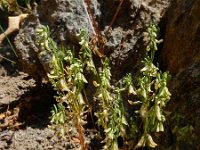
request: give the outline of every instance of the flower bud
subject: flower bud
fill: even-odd
[[[140,139],[136,146],[136,148],[143,147],[145,147],[146,142],[145,135],[143,135]]]
[[[150,147],[155,148],[157,145],[153,140],[151,136],[152,135],[147,134],[146,137],[147,135],[147,145]]]
[[[155,111],[157,119],[160,121],[161,121],[161,111],[159,106],[157,104],[155,107]]]
[[[85,104],[83,97],[81,93],[79,93],[78,96],[79,103],[82,105]]]
[[[137,94],[132,85],[130,85],[128,89],[129,89],[128,92],[130,94],[137,95]]]

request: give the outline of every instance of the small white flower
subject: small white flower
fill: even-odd
[[[155,148],[157,145],[153,140],[151,136],[151,135],[148,134],[146,135],[147,139],[147,145],[150,147]]]
[[[83,97],[81,93],[79,93],[78,96],[79,103],[82,105],[85,104]]]
[[[136,146],[136,148],[143,147],[145,147],[146,143],[146,139],[144,134],[140,139]]]
[[[69,91],[69,89],[66,82],[64,78],[62,78],[61,80],[60,78],[59,85],[62,91]]]
[[[160,121],[161,121],[161,111],[159,106],[157,104],[155,107],[155,111],[157,119]]]
[[[128,89],[129,89],[128,92],[130,94],[137,95],[137,94],[132,85],[130,85]]]

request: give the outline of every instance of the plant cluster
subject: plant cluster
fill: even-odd
[[[106,137],[104,141],[105,143],[104,149],[118,149],[118,143],[117,141],[119,137],[124,137],[126,132],[126,127],[128,124],[125,118],[125,112],[123,102],[121,95],[121,92],[125,89],[116,87],[110,85],[111,74],[109,66],[109,59],[105,58],[102,69],[99,72],[99,84],[96,85],[98,89],[97,90],[97,97],[99,106],[99,110],[94,114],[98,117],[97,122],[98,126],[102,127],[104,130]]]
[[[52,111],[51,121],[59,127],[62,135],[70,130],[66,128],[66,124],[71,121],[77,132],[80,144],[83,150],[87,149],[87,144],[85,141],[84,130],[84,126],[87,122],[86,118],[90,108],[91,108],[90,104],[87,100],[87,95],[85,88],[88,82],[92,82],[96,91],[94,95],[95,103],[99,104],[96,110],[93,110],[94,114],[97,118],[97,125],[99,126],[99,130],[103,130],[102,141],[104,144],[104,149],[118,150],[118,139],[121,138],[129,141],[129,149],[133,144],[135,149],[141,147],[149,146],[153,148],[157,146],[152,137],[152,133],[164,131],[163,123],[165,122],[164,108],[169,100],[171,95],[167,87],[167,82],[169,78],[169,73],[167,72],[162,73],[157,66],[153,64],[155,52],[157,51],[157,46],[161,41],[157,40],[158,29],[155,24],[151,24],[148,29],[147,35],[148,39],[148,44],[146,50],[146,55],[143,62],[144,66],[141,70],[141,76],[138,80],[138,83],[135,87],[130,73],[125,76],[122,87],[118,87],[111,85],[110,81],[112,76],[111,75],[109,64],[109,59],[105,57],[101,59],[102,67],[96,69],[93,59],[93,52],[89,46],[88,37],[86,31],[81,31],[79,35],[80,43],[80,50],[75,53],[71,50],[67,49],[62,46],[57,46],[56,44],[50,36],[49,27],[42,26],[37,30],[38,38],[38,42],[43,50],[47,52],[51,55],[50,66],[51,70],[48,74],[49,81],[50,81],[57,93],[56,99],[58,103]],[[134,116],[128,116],[125,109],[122,93],[128,93],[128,97],[131,98],[128,102],[138,108],[135,112]],[[87,80],[86,73],[90,73],[94,77],[94,81]],[[131,118],[132,118],[128,123],[127,118]],[[130,130],[130,134],[126,133]]]
[[[183,145],[183,143],[189,147],[195,147],[193,141],[198,141],[198,139],[199,139],[191,122],[191,120],[186,119],[185,116],[181,115],[179,108],[175,110],[171,118],[170,118],[171,120],[174,125],[173,126],[172,132],[174,139],[174,144],[171,145],[169,149],[181,149],[181,148]]]
[[[133,116],[137,119],[134,123],[137,127],[142,126],[142,129],[134,126],[135,134],[139,129],[141,136],[135,148],[148,146],[149,147],[156,147],[157,145],[153,140],[151,133],[157,132],[164,131],[164,127],[163,124],[166,119],[164,113],[164,108],[169,100],[171,95],[167,87],[167,81],[169,80],[170,76],[168,72],[162,73],[157,66],[155,66],[153,62],[155,53],[158,49],[156,45],[163,41],[161,40],[157,40],[158,29],[157,25],[152,23],[148,28],[147,34],[148,44],[146,50],[146,56],[143,62],[144,66],[140,71],[142,75],[138,80],[138,85],[134,87],[132,82],[132,78],[130,74],[127,75],[124,80],[128,88],[128,93],[134,95],[138,100],[129,101],[130,104],[135,105],[140,105],[139,110],[134,111],[140,116]]]
[[[83,127],[86,123],[86,115],[85,115],[88,111],[88,105],[84,97],[84,85],[88,82],[83,74],[85,69],[95,72],[94,64],[92,59],[92,51],[88,48],[87,37],[83,30],[79,35],[81,40],[80,45],[81,43],[81,48],[78,57],[75,57],[72,50],[68,50],[63,47],[58,47],[54,41],[50,37],[49,27],[41,26],[41,28],[37,30],[38,36],[38,41],[43,49],[48,51],[52,58],[50,62],[50,66],[51,70],[48,74],[49,81],[50,81],[54,88],[57,92],[58,96],[56,98],[58,105],[54,105],[52,112],[51,122],[61,126],[61,133],[63,136],[65,129],[65,123],[72,121],[74,128],[75,126],[79,134],[79,138],[82,149],[86,149],[86,144],[84,138],[84,129]]]

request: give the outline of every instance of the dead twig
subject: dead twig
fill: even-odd
[[[17,121],[18,120],[19,112],[19,108],[14,108],[14,109],[10,111],[11,110],[8,110],[5,112],[1,114],[0,115],[0,121],[4,123],[0,124],[0,131],[6,129],[6,128],[10,128],[14,129],[18,128],[22,125],[24,124]]]
[[[12,17],[8,17],[8,27],[4,33],[0,34],[0,45],[2,42],[7,36],[15,31],[19,30],[20,23],[29,15],[27,14],[20,14],[22,15]]]
[[[100,58],[104,57],[104,48],[106,40],[107,35],[111,28],[111,27],[116,19],[118,15],[124,1],[125,0],[121,0],[114,15],[110,24],[106,32],[105,31],[105,35],[104,38],[99,30],[98,26],[97,26],[93,11],[92,10],[90,6],[90,0],[83,0],[83,4],[87,15],[89,19],[90,24],[92,27],[93,32],[94,34],[94,38],[92,38],[90,42],[92,50],[93,50],[95,54],[97,54]],[[85,3],[87,4],[87,8],[86,10]],[[87,11],[88,8],[88,13]]]
[[[124,1],[125,0],[121,0],[114,15],[110,24],[106,32],[105,31],[105,35],[107,35],[111,28],[111,27],[116,19],[120,10],[122,5]]]
[[[93,47],[92,48],[92,49],[96,55],[97,54],[100,58],[104,57],[104,45],[102,41],[103,41],[102,36],[100,32],[97,24],[95,18],[94,14],[90,6],[90,0],[84,0],[84,1],[87,5],[86,14],[87,12],[90,22],[91,20],[91,25],[94,27],[92,27],[94,34],[94,38],[91,39],[91,43],[93,43],[90,45],[96,45],[94,44],[95,42],[97,46],[98,45],[99,48]],[[88,13],[87,11],[88,8]],[[85,8],[85,5],[84,6]]]

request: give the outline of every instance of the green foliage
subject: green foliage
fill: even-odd
[[[148,30],[147,37],[149,42],[146,49],[146,56],[143,62],[144,66],[140,71],[142,75],[139,77],[138,82],[138,86],[133,87],[132,79],[130,74],[129,74],[125,77],[124,82],[126,85],[129,94],[131,94],[139,99],[138,101],[129,101],[130,104],[135,105],[140,105],[140,109],[135,111],[135,113],[139,115],[134,117],[139,118],[141,118],[140,121],[134,123],[138,126],[142,125],[142,129],[139,129],[140,130],[142,135],[137,144],[134,148],[142,147],[146,146],[155,148],[154,147],[158,145],[153,141],[151,134],[151,133],[156,132],[160,132],[164,131],[164,127],[163,124],[166,120],[164,114],[164,108],[169,100],[171,95],[167,87],[167,81],[168,81],[170,77],[168,72],[163,73],[153,64],[155,52],[157,51],[157,44],[161,42],[157,40],[158,28],[155,24],[151,24],[148,28]],[[134,136],[136,131],[138,131],[138,128],[137,129],[136,127],[134,132],[133,130]]]
[[[82,149],[86,149],[87,145],[84,139],[84,126],[87,122],[86,118],[91,107],[87,100],[87,94],[84,89],[88,82],[92,82],[97,92],[93,95],[98,106],[94,113],[97,118],[97,125],[99,126],[99,130],[103,129],[106,137],[102,136],[102,143],[104,143],[104,149],[114,150],[118,150],[118,141],[119,137],[129,142],[128,147],[137,149],[136,148],[148,146],[153,148],[157,146],[152,137],[152,133],[164,131],[163,123],[165,122],[164,108],[169,100],[171,95],[167,87],[167,82],[169,79],[169,73],[167,72],[162,73],[157,66],[153,64],[155,52],[157,51],[157,46],[161,41],[157,40],[158,29],[155,24],[151,24],[148,29],[147,37],[149,42],[148,43],[146,51],[146,56],[143,62],[144,66],[141,70],[141,75],[138,80],[138,84],[134,85],[131,73],[126,75],[123,81],[123,85],[121,88],[111,85],[110,81],[112,76],[111,75],[109,64],[109,59],[105,57],[101,59],[102,65],[100,68],[96,69],[93,59],[93,52],[89,47],[87,34],[85,31],[81,31],[79,35],[80,43],[80,50],[75,54],[72,50],[66,49],[62,46],[57,46],[50,36],[49,28],[44,26],[40,27],[37,32],[38,36],[38,42],[40,45],[42,50],[41,55],[45,51],[51,55],[50,66],[51,70],[48,74],[49,81],[57,92],[56,99],[58,103],[52,110],[52,115],[51,119],[52,123],[58,125],[61,131],[63,135],[68,122],[72,121],[74,127],[76,128]],[[128,116],[124,106],[124,102],[122,94],[127,92],[130,99],[135,99],[127,101],[135,107],[136,110],[134,116]],[[94,77],[95,81],[88,80],[85,74],[90,74]],[[129,124],[126,119],[130,117],[129,122]],[[129,135],[126,131],[130,131]]]
[[[114,92],[115,92],[115,96],[111,105],[110,110],[111,108],[109,119],[110,120],[108,126],[106,130],[105,128],[106,138],[106,143],[104,149],[109,149],[116,150],[118,149],[118,145],[117,141],[119,137],[125,138],[126,134],[126,128],[128,125],[128,124],[125,117],[125,112],[123,102],[121,95],[121,92],[124,90],[122,89],[116,88]]]
[[[99,71],[99,77],[100,83],[96,86],[98,87],[97,92],[97,99],[99,102],[99,104],[100,110],[94,114],[97,116],[98,120],[97,122],[99,126],[101,126],[105,129],[107,129],[109,118],[108,119],[109,113],[108,115],[110,103],[111,102],[113,98],[111,96],[111,92],[110,94],[111,87],[110,83],[111,75],[109,66],[109,62],[108,59],[104,59],[106,60],[103,63],[103,69]]]
[[[117,150],[118,146],[117,141],[119,137],[124,137],[126,132],[126,127],[128,124],[125,118],[125,112],[121,95],[121,92],[125,89],[119,89],[121,88],[111,86],[110,82],[111,76],[111,74],[109,66],[109,61],[106,57],[103,63],[103,69],[99,71],[99,82],[97,92],[97,97],[99,104],[99,109],[95,114],[98,118],[97,122],[100,127],[103,127],[106,137],[103,142],[105,143],[104,149],[108,149]]]
[[[56,124],[61,123],[59,124],[64,124],[72,120],[74,126],[79,134],[79,138],[82,149],[86,149],[86,145],[84,139],[84,131],[83,125],[86,124],[86,120],[87,105],[84,98],[83,99],[84,86],[87,82],[87,81],[83,73],[86,66],[86,64],[88,68],[88,63],[83,63],[88,60],[91,62],[89,53],[91,55],[90,48],[86,49],[87,43],[85,42],[85,38],[82,38],[81,41],[82,46],[79,54],[79,58],[76,58],[71,50],[67,50],[63,47],[57,47],[56,43],[50,38],[49,27],[42,26],[37,30],[38,36],[38,42],[41,46],[42,49],[47,51],[53,56],[50,62],[50,66],[51,70],[48,74],[49,80],[52,84],[54,88],[57,92],[58,96],[56,96],[56,100],[58,101],[58,105],[53,107],[55,108],[52,111],[52,116],[51,121]],[[65,67],[64,63],[68,64]],[[92,68],[90,63],[89,68]],[[84,60],[84,62],[81,61]]]
[[[182,148],[183,143],[189,147],[194,147],[194,141],[199,141],[198,135],[197,135],[193,126],[191,122],[191,120],[189,120],[182,115],[181,114],[178,109],[174,112],[174,113],[171,119],[174,124],[172,131],[173,137],[174,137],[174,141],[172,145],[170,146],[169,150],[174,150],[172,149],[178,150]]]

